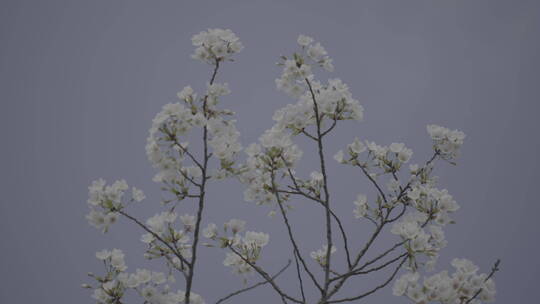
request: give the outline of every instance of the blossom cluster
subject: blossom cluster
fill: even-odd
[[[326,51],[319,43],[313,44],[313,39],[303,35],[299,35],[298,42],[302,49],[301,53],[294,53],[292,58],[282,57],[283,70],[280,78],[276,79],[277,88],[295,98],[299,98],[298,103],[289,105],[275,112],[273,118],[281,128],[289,128],[297,133],[301,131],[310,125],[314,125],[317,119],[314,109],[314,102],[317,103],[319,119],[329,118],[335,121],[348,119],[361,120],[363,116],[363,108],[352,96],[347,85],[339,79],[330,79],[326,85],[315,80],[312,71],[312,64],[320,65],[329,71],[333,71],[332,61],[327,55]]]
[[[303,153],[299,146],[293,143],[291,134],[275,126],[267,131],[259,138],[260,144],[253,143],[244,150],[248,156],[242,175],[240,177],[241,181],[248,186],[244,192],[244,200],[254,202],[258,204],[272,203],[274,199],[272,177],[280,169],[292,169],[297,161],[300,159]]]
[[[146,147],[148,158],[158,171],[153,181],[167,184],[171,189],[180,188],[173,191],[181,198],[188,193],[189,186],[202,178],[201,165],[200,161],[196,162],[188,142],[181,141],[181,137],[187,137],[189,131],[195,128],[207,127],[209,133],[208,144],[213,150],[213,155],[220,160],[222,169],[225,169],[224,175],[231,171],[235,155],[243,148],[239,142],[239,133],[236,128],[234,120],[224,119],[223,115],[232,115],[232,111],[226,110],[221,111],[214,107],[220,97],[230,93],[226,84],[214,84],[208,86],[207,92],[204,98],[203,104],[195,103],[197,94],[190,87],[186,87],[177,95],[186,104],[176,103],[171,103],[164,106],[161,112],[157,114],[150,129]],[[186,165],[186,161],[192,163]]]
[[[224,235],[220,236],[217,226],[213,223],[208,224],[203,231],[203,235],[207,238],[219,242],[219,246],[223,248],[229,248],[232,252],[227,252],[223,264],[228,267],[231,267],[234,274],[246,275],[252,273],[253,269],[250,264],[254,264],[259,259],[263,247],[267,245],[269,241],[269,235],[262,232],[246,231],[242,237],[241,232],[245,230],[246,221],[236,219],[232,219],[224,224]],[[229,231],[233,235],[226,235]]]
[[[456,130],[451,130],[447,128],[436,125],[428,125],[427,130],[433,141],[435,150],[439,152],[444,159],[451,159],[457,157],[459,154],[459,150],[462,145],[466,135],[462,131]]]
[[[428,215],[418,212],[411,212],[402,217],[401,221],[395,223],[391,229],[391,233],[398,235],[405,241],[404,245],[409,253],[410,264],[413,269],[417,269],[420,265],[418,265],[421,256],[425,256],[430,259],[424,263],[426,269],[430,270],[434,268],[439,254],[439,251],[447,245],[444,232],[441,226],[435,225],[429,225],[427,228],[427,233],[424,228],[429,219]]]
[[[408,250],[411,257],[416,262],[420,253],[431,259],[425,265],[428,269],[432,269],[435,265],[440,250],[445,247],[447,243],[443,229],[444,226],[453,222],[449,215],[459,209],[459,206],[446,189],[440,190],[433,186],[434,180],[429,180],[424,183],[414,181],[409,185],[409,189],[403,199],[406,205],[415,209],[402,217],[400,221],[395,222],[391,230],[392,233],[401,237],[405,241],[405,246]],[[427,227],[428,233],[424,229],[430,223],[434,223]],[[415,262],[414,269],[418,266]]]
[[[425,304],[435,302],[444,304],[463,303],[474,297],[477,292],[479,292],[478,297],[469,303],[478,304],[484,302],[493,302],[495,298],[495,282],[485,274],[477,274],[479,268],[470,261],[466,259],[454,259],[451,264],[455,268],[455,272],[450,276],[446,270],[428,277],[424,277],[422,284],[420,281],[420,275],[416,272],[410,272],[401,276],[395,283],[393,289],[393,294],[397,296],[406,296],[415,303],[420,304]]]
[[[319,66],[330,72],[334,69],[331,58],[327,56],[327,52],[323,46],[318,42],[315,44],[313,38],[304,35],[300,35],[297,40],[297,42],[301,48],[301,53],[294,53],[292,59],[282,56],[283,62],[278,64],[283,66],[283,71],[281,77],[275,80],[278,89],[283,91],[294,97],[300,97],[306,90],[306,85],[305,80],[313,78],[312,70],[311,66],[314,64]]]
[[[144,269],[138,269],[133,273],[126,272],[127,268],[124,259],[125,255],[120,249],[107,250],[105,249],[96,253],[96,258],[104,263],[106,271],[106,275],[98,276],[89,272],[89,276],[94,279],[97,285],[83,284],[83,287],[93,289],[92,298],[100,304],[106,304],[119,303],[122,298],[128,289],[132,289],[140,295],[147,303],[156,304],[176,304],[183,303],[185,299],[185,293],[182,291],[172,292],[168,283],[174,283],[175,279],[172,275],[168,276],[162,272],[155,272]],[[201,296],[191,292],[190,298],[192,303],[199,304],[205,303]]]
[[[199,112],[193,113],[191,109],[179,103],[171,103],[163,106],[162,111],[158,113],[154,119],[147,140],[146,151],[149,160],[158,171],[153,180],[162,183],[181,186],[186,191],[188,182],[186,179],[199,178],[202,174],[200,170],[197,166],[184,166],[183,162],[189,143],[180,142],[178,137],[184,135],[195,126],[203,127],[206,123],[206,119],[203,114]]]
[[[398,171],[404,163],[408,163],[411,158],[413,153],[412,149],[406,147],[404,143],[393,143],[388,146],[383,146],[379,145],[374,142],[367,141],[363,142],[356,138],[353,142],[347,146],[346,152],[340,150],[334,155],[334,159],[338,162],[344,164],[358,165],[366,167],[370,166],[381,169],[383,173],[394,172]],[[365,155],[364,160],[358,158]]]
[[[149,218],[146,222],[147,227],[153,232],[142,234],[141,241],[149,246],[145,255],[149,259],[162,257],[165,254],[170,254],[170,250],[164,247],[161,243],[156,241],[156,236],[167,243],[174,244],[180,255],[186,258],[191,257],[191,241],[189,233],[194,231],[195,223],[195,216],[188,214],[179,216],[176,212],[166,211],[157,214]],[[175,256],[169,261],[178,268],[182,268],[179,258]],[[184,229],[175,229],[174,225],[179,217]]]
[[[118,180],[108,186],[104,179],[99,179],[92,182],[88,189],[89,189],[89,197],[87,201],[90,208],[90,213],[86,215],[86,218],[91,225],[105,232],[107,232],[111,224],[114,224],[118,218],[118,211],[122,210],[126,203],[124,200],[126,191],[130,189],[125,180]],[[127,202],[140,202],[146,198],[142,190],[132,187],[131,190],[131,199]]]
[[[326,121],[330,121],[334,124],[339,120],[344,120],[348,119],[361,120],[363,116],[363,108],[352,96],[347,85],[338,79],[330,79],[325,86],[314,79],[310,65],[314,63],[327,68],[331,66],[331,60],[324,49],[319,43],[313,44],[313,39],[303,35],[299,35],[298,42],[302,49],[302,53],[295,53],[292,59],[284,58],[282,76],[275,81],[279,89],[299,98],[296,104],[290,104],[276,111],[272,118],[276,123],[259,138],[259,143],[250,145],[245,151],[248,156],[241,180],[249,186],[244,193],[245,201],[253,201],[259,204],[270,203],[274,200],[272,180],[272,175],[277,175],[277,170],[285,168],[287,176],[291,174],[296,162],[301,158],[303,151],[293,141],[293,136],[305,132],[311,126],[324,127]],[[311,187],[314,192],[322,185],[321,180],[322,175],[319,173],[312,176]]]
[[[232,268],[234,273],[243,275],[251,273],[253,269],[250,264],[254,264],[259,259],[262,248],[268,244],[269,239],[269,235],[262,232],[246,231],[243,237],[237,234],[231,239],[229,241],[229,246],[233,247],[235,251],[233,252],[228,252],[223,262],[224,265]]]
[[[217,29],[209,29],[193,36],[192,39],[192,44],[196,47],[195,52],[191,57],[206,63],[213,64],[217,61],[230,60],[232,55],[239,52],[243,49],[243,46],[239,39],[231,30],[227,29],[226,30],[215,28]]]
[[[316,125],[317,119],[317,113],[319,119],[324,126],[326,119],[331,121],[348,120],[362,120],[364,111],[358,100],[354,99],[351,94],[347,85],[343,83],[340,79],[329,79],[327,84],[322,84],[320,81],[303,79],[305,83],[309,80],[310,90],[302,92],[299,97],[297,103],[288,105],[276,111],[273,118],[279,128],[289,128],[293,133],[298,134],[310,126]],[[314,110],[314,100],[316,101],[317,111]]]

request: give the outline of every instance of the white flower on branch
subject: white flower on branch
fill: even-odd
[[[362,194],[358,194],[358,195],[355,201],[354,200],[355,209],[353,210],[355,218],[361,218],[366,216],[369,209],[368,205],[367,204],[367,198],[366,196]]]
[[[246,222],[242,220],[236,219],[231,219],[224,225],[225,229],[230,229],[233,234],[236,234],[243,231],[245,228]]]
[[[127,272],[124,253],[118,249],[97,251],[95,257],[105,265],[105,275],[88,274],[95,282],[81,286],[93,290],[92,298],[100,304],[124,303],[123,297],[129,289],[150,304],[205,304],[204,298],[192,291],[202,255],[198,254],[201,237],[207,238],[206,246],[226,250],[223,265],[242,276],[246,285],[248,275],[259,275],[262,280],[220,299],[216,303],[268,283],[284,302],[306,304],[305,281],[311,281],[321,294],[318,303],[339,303],[359,300],[394,282],[393,295],[406,297],[414,303],[475,304],[493,301],[496,293],[493,275],[498,269],[498,261],[489,274],[478,274],[479,268],[467,259],[454,259],[451,264],[456,270],[451,276],[446,270],[423,278],[421,272],[430,272],[435,268],[442,249],[447,245],[444,228],[453,222],[452,216],[460,207],[447,190],[437,188],[438,178],[432,174],[438,160],[453,162],[458,155],[465,137],[463,132],[429,124],[427,130],[433,142],[434,155],[422,165],[412,164],[402,170],[412,159],[413,150],[404,143],[394,142],[386,146],[356,138],[332,156],[336,161],[350,166],[366,179],[375,192],[373,203],[368,205],[367,196],[359,193],[354,201],[353,216],[359,220],[368,220],[376,227],[364,245],[356,246],[357,237],[350,237],[335,207],[335,198],[326,165],[329,155],[326,138],[344,120],[362,121],[365,109],[353,96],[348,85],[338,78],[321,81],[314,76],[319,70],[334,71],[333,61],[325,48],[311,37],[299,35],[297,50],[290,56],[282,56],[279,64],[282,68],[281,75],[275,80],[277,88],[294,98],[294,102],[275,111],[272,117],[274,124],[259,137],[258,142],[243,148],[233,111],[219,107],[231,92],[227,83],[215,81],[219,67],[244,48],[232,30],[209,29],[193,36],[192,43],[196,48],[192,57],[212,66],[213,70],[205,89],[197,94],[190,85],[177,92],[178,101],[164,105],[154,118],[147,138],[146,155],[157,172],[153,178],[168,195],[160,202],[168,207],[143,222],[129,214],[126,207],[147,199],[143,191],[118,180],[109,185],[103,178],[92,182],[88,189],[89,223],[104,232],[122,216],[144,230],[140,239],[145,245],[144,258],[164,261],[167,273],[138,268],[132,273]],[[222,232],[214,222],[203,228],[206,218],[208,183],[228,177],[235,177],[245,185],[244,200],[261,205],[272,205],[269,215],[280,214],[292,247],[301,297],[284,290],[277,278],[293,261],[272,276],[262,265],[262,250],[269,244],[270,234],[245,230],[246,222],[234,218],[224,223]],[[298,199],[310,200],[325,216],[323,235],[327,245],[310,253],[311,257],[321,268],[314,269],[296,235],[296,227],[290,214],[297,206],[292,204]],[[348,279],[394,267],[384,283],[359,295],[340,299],[338,293]],[[303,137],[313,144],[317,160],[317,166],[306,171],[299,164],[304,152],[297,143],[297,137]],[[375,256],[372,244],[391,226],[390,232],[400,240],[381,254]],[[180,204],[184,200],[195,200],[195,210],[180,216],[176,213],[189,204]],[[169,283],[174,283],[179,272],[186,289],[172,292]],[[243,150],[248,156],[243,164],[238,161],[238,153]],[[397,274],[405,269],[406,273],[396,280]],[[343,254],[334,255],[338,247]],[[323,276],[314,272],[323,270]]]
[[[216,225],[217,224],[211,223],[203,230],[203,236],[209,239],[215,239],[218,234],[218,229]]]
[[[447,128],[436,125],[428,125],[427,130],[433,141],[435,149],[444,157],[448,159],[452,159],[458,156],[460,147],[461,147],[466,136],[462,131],[456,130],[451,130]]]
[[[194,54],[192,56],[193,58],[207,63],[212,64],[217,60],[231,59],[232,55],[239,52],[243,49],[243,45],[235,34],[231,30],[215,29],[208,29],[207,31],[203,31],[198,34],[193,36],[192,41],[193,45],[197,47]]]
[[[328,249],[328,245],[323,245],[323,247],[322,248],[317,250],[310,253],[311,258],[315,260],[318,264],[324,267],[326,264],[326,260]],[[337,250],[336,246],[332,246],[330,250],[330,254],[334,254]]]

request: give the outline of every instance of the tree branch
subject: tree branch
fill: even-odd
[[[231,293],[228,295],[218,300],[215,304],[218,304],[223,302],[235,296],[248,291],[265,284],[269,283],[268,279],[263,281],[259,282],[250,286],[236,291]],[[278,272],[273,276],[272,275],[271,280],[275,279],[280,275],[290,266],[292,260],[288,260],[288,263]]]
[[[323,289],[317,281],[315,277],[312,273],[307,266],[307,264],[300,253],[297,243],[293,235],[291,226],[287,217],[285,209],[284,209],[282,200],[277,191],[277,186],[275,183],[275,173],[273,168],[271,174],[271,178],[273,191],[282,215],[283,220],[286,226],[289,238],[294,250],[295,251],[303,266],[303,267],[310,277],[314,284],[322,293]]]
[[[489,280],[499,269],[500,259],[497,259],[492,268],[491,271],[487,277],[486,276],[485,282]],[[480,288],[472,297],[465,302],[463,303],[467,304],[471,303],[474,299],[478,297],[479,295],[483,290],[483,288]]]
[[[358,300],[372,294],[388,285],[395,277],[407,259],[408,256],[406,256],[395,269],[389,278],[384,282],[373,289],[360,295],[353,297],[345,298],[337,300],[329,301],[326,303],[332,303],[349,302],[353,301]]]
[[[269,275],[268,273],[267,273],[262,269],[246,258],[230,245],[227,247],[234,253],[238,256],[246,263],[250,266],[264,278],[274,289],[282,298],[283,302],[286,303],[284,299],[288,299],[296,303],[303,303],[303,302],[288,295],[279,288],[279,287]]]
[[[115,211],[134,222],[142,228],[153,236],[171,250],[171,252],[190,268],[191,268],[191,264],[174,248],[166,241],[158,235],[137,219],[128,214],[121,210],[119,210]]]
[[[326,230],[327,246],[326,259],[324,267],[325,273],[325,281],[322,299],[326,299],[330,281],[331,256],[332,242],[332,228],[330,206],[330,196],[328,188],[328,183],[323,150],[323,146],[321,130],[321,119],[319,115],[318,105],[316,99],[315,93],[309,79],[305,78],[307,84],[313,101],[313,107],[316,117],[317,137],[318,151],[321,169],[321,173],[323,176],[323,187],[325,195],[324,203],[326,211]]]
[[[205,200],[205,191],[207,179],[207,169],[210,156],[208,152],[208,129],[206,124],[203,129],[203,140],[204,158],[202,166],[202,178],[200,186],[199,202],[195,227],[194,232],[194,240],[192,246],[192,250],[191,265],[186,282],[185,300],[186,304],[190,304],[190,294],[193,280],[194,272],[197,256],[197,250],[199,239],[200,227],[202,219]],[[215,65],[210,82],[210,86],[214,83],[220,64],[220,59],[215,59]],[[208,111],[207,106],[208,94],[204,96],[203,109],[204,117],[208,118]]]

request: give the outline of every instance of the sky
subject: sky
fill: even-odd
[[[139,268],[164,269],[158,261],[144,261],[140,229],[123,219],[105,235],[86,223],[88,185],[100,176],[109,181],[124,178],[129,184],[144,190],[148,199],[129,211],[143,220],[162,210],[159,202],[164,196],[152,178],[155,173],[143,150],[151,121],[164,104],[176,101],[176,93],[188,84],[201,93],[212,74],[211,67],[191,59],[191,36],[208,28],[229,28],[238,35],[246,48],[221,68],[216,81],[227,82],[232,92],[220,104],[235,112],[243,146],[256,141],[272,124],[272,112],[295,101],[275,89],[274,79],[280,76],[279,56],[294,53],[298,34],[306,34],[320,41],[334,60],[335,72],[317,74],[320,79],[341,78],[365,109],[364,121],[340,123],[326,144],[333,204],[351,235],[353,249],[358,250],[372,230],[369,224],[352,218],[353,200],[360,191],[373,199],[375,192],[359,172],[335,163],[330,157],[357,137],[383,144],[403,142],[414,151],[412,162],[423,163],[430,155],[432,145],[424,127],[433,123],[465,131],[467,137],[456,167],[442,162],[436,168],[441,188],[447,188],[462,208],[453,216],[457,223],[446,228],[448,246],[442,251],[437,270],[449,269],[453,257],[469,258],[487,272],[496,259],[501,258],[501,269],[495,276],[498,291],[496,303],[533,303],[537,298],[537,285],[540,268],[538,182],[540,178],[538,122],[540,89],[540,3],[536,1],[237,1],[3,0],[0,4],[0,136],[5,139],[0,150],[0,229],[2,236],[0,258],[0,303],[93,303],[89,291],[79,287],[81,283],[90,282],[85,273],[103,271],[93,253],[104,248],[124,249],[129,272]],[[272,207],[243,202],[243,185],[233,180],[210,183],[204,223],[214,222],[220,225],[231,218],[245,219],[249,230],[269,232],[271,243],[264,249],[261,265],[273,274],[288,262],[292,251],[279,217],[267,217]],[[243,286],[241,279],[222,266],[224,250],[203,247],[193,289],[209,303]],[[322,209],[298,198],[290,214],[294,230],[306,255],[325,243]],[[230,303],[276,303],[280,299],[266,286],[234,298]],[[317,166],[315,146],[303,139],[297,139],[305,154],[297,170],[306,177]],[[342,295],[358,294],[379,284],[388,273],[351,281]],[[369,303],[405,303],[387,288],[364,300]],[[295,273],[291,268],[278,280],[288,291],[297,292]],[[387,230],[372,252],[380,251],[397,239]],[[184,202],[181,213],[193,213],[194,202]],[[309,295],[316,295],[311,285]]]

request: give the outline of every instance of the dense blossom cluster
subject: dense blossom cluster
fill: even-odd
[[[206,96],[207,100],[206,106],[193,103],[197,96],[189,86],[177,95],[187,104],[175,103],[165,105],[162,110],[154,119],[147,142],[146,150],[149,160],[158,171],[155,177],[154,181],[181,188],[179,193],[187,193],[189,184],[200,179],[202,175],[200,166],[196,162],[186,166],[185,161],[194,161],[191,157],[189,143],[180,141],[180,137],[185,136],[194,127],[200,128],[207,127],[209,132],[208,144],[213,150],[213,154],[220,160],[223,169],[230,170],[234,162],[234,157],[242,148],[239,142],[239,133],[235,126],[235,120],[227,120],[222,117],[233,113],[229,111],[220,111],[212,107],[217,103],[218,98],[229,93],[226,85],[214,84],[209,86]]]
[[[177,213],[169,211],[165,211],[150,217],[146,222],[147,227],[151,230],[151,233],[142,234],[141,241],[149,246],[145,255],[149,259],[162,257],[165,254],[171,254],[170,249],[164,247],[161,243],[156,240],[156,236],[169,243],[173,244],[180,254],[182,256],[186,258],[191,257],[191,239],[189,235],[193,230],[195,222],[195,216],[187,214],[180,216]],[[184,229],[175,229],[174,225],[179,217]],[[179,266],[180,264],[178,257],[172,257],[170,261],[174,266]]]
[[[393,294],[397,296],[406,296],[413,302],[419,304],[424,304],[436,302],[444,304],[464,303],[464,301],[473,298],[478,291],[478,298],[469,303],[493,302],[496,293],[494,281],[485,274],[476,274],[479,268],[470,261],[466,259],[454,259],[452,265],[456,271],[450,276],[446,270],[425,278],[420,283],[420,275],[416,272],[412,272],[402,275],[395,283],[393,289]]]
[[[129,189],[129,187],[125,180],[116,180],[112,185],[107,185],[105,179],[98,179],[89,186],[89,197],[87,202],[90,208],[90,213],[85,216],[91,225],[105,232],[107,232],[111,224],[114,224],[118,218],[118,211],[122,210],[126,203],[133,202],[140,202],[146,198],[142,190],[132,187],[131,195],[131,199],[126,202],[125,198],[125,194]]]
[[[428,217],[426,214],[418,212],[412,212],[402,217],[401,221],[395,223],[390,231],[394,234],[398,235],[405,241],[404,245],[409,253],[410,261],[410,267],[416,269],[420,267],[419,263],[422,256],[428,257],[430,259],[424,263],[426,269],[430,270],[434,267],[438,257],[438,252],[447,245],[444,232],[441,226],[435,225],[431,225],[427,228],[428,232],[423,228],[428,221]]]
[[[249,264],[255,264],[259,258],[263,247],[267,245],[269,241],[269,235],[262,232],[246,231],[242,237],[241,233],[245,228],[246,222],[238,219],[232,219],[224,224],[224,234],[220,235],[217,227],[214,223],[210,223],[203,231],[203,235],[207,238],[219,242],[219,246],[223,248],[229,248],[231,252],[227,252],[223,264],[228,267],[232,267],[233,273],[244,275],[252,273],[253,267]],[[230,232],[233,235],[226,235]]]
[[[197,34],[192,37],[192,44],[196,47],[195,52],[192,56],[193,58],[213,65],[217,60],[230,60],[232,55],[239,52],[244,48],[238,37],[229,29],[224,30],[222,29],[208,29],[207,31],[203,31]]]
[[[260,139],[260,144],[251,144],[245,151],[248,156],[244,172],[241,176],[241,180],[248,186],[244,192],[244,200],[251,202],[255,202],[258,204],[265,204],[272,203],[275,199],[273,192],[273,186],[272,177],[280,169],[292,169],[294,165],[301,157],[303,153],[297,145],[293,143],[290,134],[274,127],[263,134]]]
[[[353,142],[347,146],[346,152],[340,150],[334,155],[334,159],[338,162],[343,164],[360,165],[366,167],[370,166],[381,169],[383,173],[385,173],[399,170],[403,164],[408,163],[411,158],[413,153],[412,149],[408,148],[402,143],[393,143],[388,146],[383,146],[379,145],[374,142],[367,141],[363,142],[356,138]]]
[[[435,149],[438,150],[441,155],[442,156],[448,159],[454,158],[459,155],[459,149],[462,145],[465,138],[465,134],[461,131],[457,130],[451,130],[447,128],[436,125],[428,125],[427,130],[429,134],[433,140]]]
[[[299,97],[302,93],[306,91],[306,86],[305,79],[313,79],[312,69],[312,65],[317,65],[330,72],[334,69],[331,58],[327,56],[327,52],[323,46],[319,43],[314,43],[313,38],[304,35],[300,35],[297,40],[298,43],[301,48],[301,53],[293,53],[293,58],[289,59],[283,55],[283,62],[279,64],[283,66],[283,72],[280,78],[275,81],[278,88],[294,97]]]
[[[315,80],[312,71],[312,64],[319,65],[330,71],[333,70],[332,61],[323,47],[319,43],[313,44],[313,39],[301,34],[297,41],[303,50],[299,53],[294,53],[291,59],[283,57],[283,71],[280,78],[276,79],[276,84],[279,90],[283,91],[292,96],[299,99],[296,104],[291,104],[277,111],[273,117],[280,128],[288,128],[297,133],[309,126],[315,124],[317,118],[314,109],[314,99],[317,103],[319,119],[328,118],[335,121],[348,119],[361,120],[363,116],[363,107],[352,96],[347,85],[339,79],[330,79],[326,85]]]

